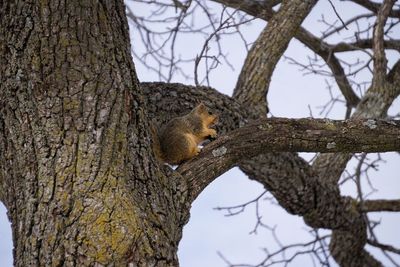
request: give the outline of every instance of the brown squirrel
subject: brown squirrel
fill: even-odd
[[[183,116],[174,118],[167,123],[159,133],[152,125],[153,139],[153,148],[155,155],[160,161],[174,165],[179,164],[199,154],[200,148],[197,146],[210,137],[214,139],[217,135],[216,129],[208,128],[218,122],[218,116],[209,112],[204,104],[200,103],[189,113]]]

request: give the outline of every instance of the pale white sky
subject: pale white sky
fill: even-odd
[[[244,203],[256,197],[263,192],[262,186],[255,182],[249,180],[237,169],[233,169],[215,180],[198,198],[192,205],[190,222],[185,226],[178,253],[182,267],[219,266],[227,266],[217,254],[219,250],[231,263],[241,263],[258,264],[264,257],[263,247],[272,252],[279,249],[270,232],[259,228],[258,234],[248,234],[255,226],[256,218],[254,205],[248,207],[245,212],[233,217],[226,217],[224,212],[212,209],[219,206],[232,206]],[[297,66],[292,65],[286,60],[281,60],[273,75],[268,98],[270,108],[274,116],[296,118],[309,116],[311,107],[314,117],[319,117],[318,106],[329,101],[330,96],[325,83],[326,79],[332,83],[332,79],[312,76],[304,76]],[[276,232],[282,244],[288,244],[311,240],[312,236],[308,233],[309,229],[304,223],[301,217],[290,215],[280,207],[267,201],[261,201],[261,207],[263,222],[270,226],[276,226]],[[211,75],[211,85],[227,95],[231,94],[245,57],[243,45],[237,37],[230,37],[222,42],[229,54],[235,71],[224,64]],[[381,154],[388,164],[380,164],[380,172],[370,172],[370,179],[379,191],[371,195],[370,198],[379,198],[398,199],[400,195],[399,177],[400,167],[400,156],[394,153]],[[374,213],[372,218],[383,221],[378,230],[380,241],[400,247],[400,234],[398,230],[400,223],[400,214]],[[5,214],[4,206],[0,204],[0,266],[12,266],[11,241],[10,227]],[[318,35],[323,28],[317,21],[323,12],[326,20],[337,20],[327,0],[321,0],[303,24],[308,29]],[[297,41],[293,39],[285,55],[296,58],[306,63],[307,55],[313,55]],[[202,42],[195,42],[191,39],[181,39],[182,55],[197,55],[202,47]],[[340,2],[335,5],[343,19],[351,17],[356,11],[353,5],[347,2]],[[158,77],[136,62],[137,73],[141,81],[155,81]],[[250,28],[245,29],[245,35],[254,40],[265,24],[256,20]],[[336,119],[344,119],[344,105],[337,104],[328,117]],[[289,266],[311,266],[311,261],[307,255],[293,261]],[[355,196],[355,186],[348,182],[342,189],[342,194]],[[398,98],[390,110],[391,114],[400,113],[400,101]],[[393,265],[373,248],[374,255],[383,261],[385,266]],[[392,52],[387,55],[391,64],[400,57],[398,53]],[[362,80],[369,80],[368,72],[353,79]],[[174,80],[192,85],[194,81],[185,81],[181,76]],[[368,184],[364,180],[363,187],[368,192]],[[352,35],[352,28],[342,35]],[[395,35],[400,39],[400,33],[397,27]],[[355,167],[353,162],[347,169],[351,170]],[[135,49],[135,37],[133,37],[133,46]],[[335,87],[334,94],[340,94]],[[321,234],[330,232],[321,230]]]

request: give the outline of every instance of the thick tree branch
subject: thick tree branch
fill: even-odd
[[[398,200],[367,200],[361,203],[361,207],[362,211],[367,212],[379,212],[386,211],[399,212],[400,210],[400,200],[396,199]]]
[[[349,81],[347,79],[343,69],[340,64],[338,59],[335,56],[332,50],[332,46],[322,40],[303,28],[300,27],[294,37],[304,44],[311,50],[325,60],[325,61],[331,70],[340,90],[344,96],[348,106],[354,107],[358,104],[359,100],[358,96],[354,92],[350,85]],[[275,13],[272,9],[265,5],[258,4],[258,1],[248,1],[226,0],[217,0],[214,2],[218,2],[233,8],[239,9],[253,16],[267,21],[270,20]]]
[[[382,85],[370,88],[365,95],[352,116],[353,119],[378,118],[386,117],[387,111],[399,94],[400,92],[400,88],[393,84],[387,82]],[[319,174],[319,177],[322,177],[333,184],[337,183],[346,166],[352,155],[349,153],[341,153],[331,154],[327,153],[318,156],[313,164],[314,171]]]
[[[277,13],[273,15],[264,29],[252,47],[248,54],[237,82],[233,95],[240,102],[247,105],[252,106],[254,111],[260,116],[265,116],[268,111],[266,97],[268,91],[271,78],[276,65],[286,49],[290,41],[305,18],[309,13],[317,1],[305,1],[295,0],[293,1],[283,1],[282,5]]]
[[[213,179],[244,159],[249,159],[260,154],[268,152],[383,152],[400,150],[400,122],[375,120],[338,121],[319,119],[296,119],[274,118],[270,119],[260,119],[241,128],[232,131],[222,136],[204,148],[199,156],[179,166],[178,171],[184,176],[190,174],[194,189],[193,194],[198,195]]]
[[[339,265],[340,266],[362,267],[366,266],[371,267],[383,267],[382,263],[378,261],[364,249],[356,248],[354,247],[362,243],[364,247],[366,241],[366,237],[363,233],[359,233],[360,235],[349,234],[349,231],[335,230],[332,233],[331,241],[329,246],[331,254]],[[363,242],[360,242],[361,238]]]
[[[376,25],[375,23],[373,34],[373,40],[374,62],[374,67],[373,82],[374,86],[381,86],[385,82],[386,76],[387,60],[385,55],[384,38],[384,28],[389,15],[396,0],[385,0],[378,11]]]

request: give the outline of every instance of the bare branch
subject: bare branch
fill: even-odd
[[[339,61],[335,55],[333,50],[331,46],[313,35],[305,29],[300,29],[295,37],[302,42],[310,49],[318,55],[325,60],[331,71],[335,79],[338,86],[346,100],[347,105],[350,107],[355,107],[359,102],[359,98],[354,92]]]
[[[380,243],[373,240],[368,239],[367,243],[372,246],[379,248],[383,250],[389,251],[400,255],[400,249],[396,248],[392,246]]]
[[[341,21],[342,25],[345,29],[348,29],[345,22],[343,20],[338,13],[335,6],[334,5],[331,0],[328,0],[328,1],[333,9],[336,15],[339,19]]]
[[[359,50],[364,49],[372,49],[373,47],[373,40],[371,39],[360,39],[356,41],[351,43],[346,43],[342,42],[335,45],[332,45],[332,51],[335,52],[346,52]],[[383,40],[383,45],[385,49],[392,49],[400,52],[400,40]]]
[[[252,19],[242,21],[238,23],[234,23],[233,17],[236,13],[236,11],[232,12],[232,14],[228,14],[227,18],[223,19],[225,8],[222,12],[220,21],[218,26],[214,30],[206,39],[201,50],[199,55],[197,55],[194,61],[194,82],[198,87],[201,83],[198,77],[198,71],[199,65],[202,59],[205,58],[207,63],[207,59],[212,58],[214,63],[211,67],[206,68],[207,75],[205,76],[207,80],[209,76],[209,71],[213,69],[217,65],[220,63],[217,56],[208,56],[209,43],[214,37],[219,38],[218,35],[223,30],[231,28],[236,28],[243,24],[249,23]],[[210,82],[207,82],[208,87]]]
[[[378,12],[381,7],[381,4],[372,2],[373,1],[365,0],[348,0],[346,1],[351,1],[358,4],[371,11],[375,13],[379,13]],[[397,18],[400,17],[400,10],[392,10],[389,12],[389,16]]]
[[[353,17],[347,21],[341,26],[337,27],[331,27],[334,28],[330,30],[323,33],[321,37],[322,40],[336,33],[338,33],[344,29],[347,29],[347,25],[348,26],[351,24],[356,22],[361,19],[369,18],[374,16],[374,14],[370,13],[366,14],[363,14],[356,16]]]
[[[237,205],[233,206],[225,207],[215,207],[214,209],[219,211],[224,210],[228,213],[224,215],[227,216],[231,216],[236,215],[243,212],[246,208],[249,205],[253,203],[257,202],[265,195],[267,191],[263,191],[263,192],[254,199],[253,199],[242,204]]]
[[[328,250],[326,243],[326,239],[327,239],[331,236],[329,235],[320,236],[316,230],[314,236],[313,234],[313,239],[307,242],[285,245],[279,244],[280,248],[273,252],[269,252],[266,248],[264,251],[266,255],[264,259],[259,263],[255,265],[247,264],[233,264],[229,261],[219,252],[218,254],[226,263],[230,267],[261,267],[274,266],[278,264],[283,264],[286,266],[298,257],[303,255],[307,255],[311,256],[313,261],[316,260],[322,265],[319,266],[329,266],[329,256],[326,250]],[[273,234],[275,234],[275,228],[272,229]]]
[[[384,38],[384,29],[387,19],[392,8],[396,0],[385,0],[378,12],[376,25],[375,25],[373,33],[373,39],[374,61],[374,69],[373,82],[374,86],[381,86],[385,81],[386,76],[387,60],[385,55]]]

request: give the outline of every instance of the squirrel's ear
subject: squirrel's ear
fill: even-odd
[[[206,108],[203,102],[200,103],[200,104],[196,106],[195,110],[201,113],[205,111]]]

